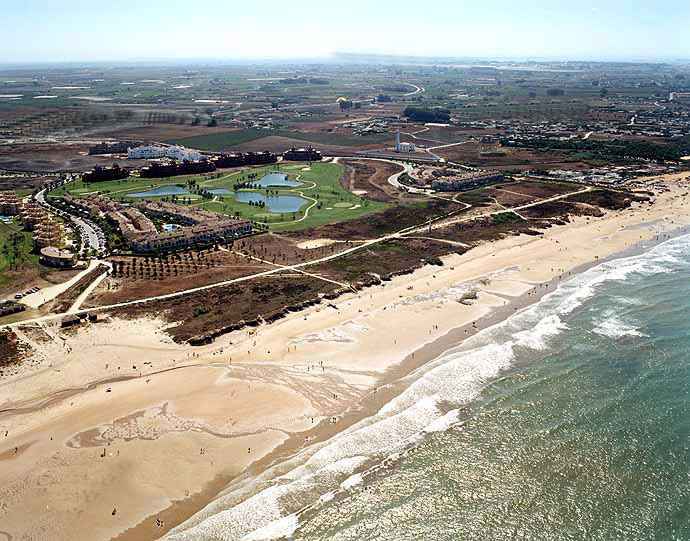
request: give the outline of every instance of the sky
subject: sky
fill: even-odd
[[[43,62],[118,61],[157,58],[182,59],[268,59],[327,58],[335,52],[444,57],[497,58],[546,58],[576,60],[690,59],[690,2],[686,0],[569,0],[488,0],[414,0],[354,0],[338,2],[305,0],[278,1],[274,0],[148,0],[104,2],[77,0],[17,0],[2,10],[2,30],[1,63]]]

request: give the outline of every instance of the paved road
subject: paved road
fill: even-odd
[[[415,89],[414,91],[404,94],[404,96],[411,96],[425,91],[425,89],[426,88],[415,85],[415,84],[404,82],[400,84],[403,84],[414,87]]]
[[[81,235],[84,249],[92,249],[97,253],[101,253],[105,248],[105,238],[103,233],[97,225],[90,221],[75,215],[67,213],[49,204],[45,198],[46,188],[36,194],[35,198],[38,203],[49,211],[73,222],[77,227]]]

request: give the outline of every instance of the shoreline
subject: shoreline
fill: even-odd
[[[690,234],[687,230],[687,226],[679,226],[664,237],[650,241],[644,246],[636,245],[568,270],[568,278],[555,277],[548,281],[543,289],[539,288],[534,292],[528,292],[510,300],[506,306],[497,308],[478,319],[476,328],[471,324],[466,324],[453,328],[444,335],[424,344],[413,353],[409,354],[400,363],[389,368],[381,378],[377,390],[364,397],[359,406],[353,411],[344,412],[343,420],[347,420],[339,430],[333,430],[319,436],[310,445],[323,442],[342,432],[373,415],[389,402],[401,394],[410,386],[411,381],[404,381],[416,372],[450,350],[462,347],[465,341],[479,330],[487,329],[505,321],[515,314],[539,302],[544,297],[553,292],[562,284],[593,268],[605,263],[642,254],[671,239]],[[260,473],[266,473],[274,466],[294,458],[295,454],[305,448],[300,446],[290,447],[290,453],[281,453],[279,449],[273,450],[277,457],[275,461],[263,459],[250,469],[257,471],[244,474],[231,482],[247,480]],[[388,458],[381,463],[371,464],[362,469],[353,470],[352,476],[364,475],[364,479],[392,465],[414,450],[418,444],[413,444],[398,455],[398,459],[392,460]],[[301,518],[303,514],[316,512],[319,507],[332,504],[332,499],[324,503],[317,500],[294,512]],[[232,483],[207,500],[209,504],[223,492],[231,491]],[[343,498],[348,490],[338,487],[333,490]],[[471,407],[473,400],[464,407]],[[318,433],[322,427],[313,430]],[[117,539],[131,539],[125,536]],[[184,524],[184,520],[177,525]]]
[[[279,390],[264,382],[273,381],[289,390],[282,401],[288,406],[274,424],[266,422],[269,411],[240,423],[265,433],[271,425],[281,433],[265,440],[265,456],[250,461],[238,454],[228,462],[248,462],[231,474],[197,475],[199,466],[188,463],[197,487],[188,497],[176,498],[167,490],[169,504],[154,512],[138,513],[140,520],[129,519],[129,525],[112,536],[101,529],[97,535],[126,539],[159,536],[226,492],[260,474],[371,415],[405,388],[405,377],[473,334],[473,321],[481,329],[494,325],[553,291],[561,281],[543,265],[557,261],[570,276],[636,249],[633,236],[655,237],[646,228],[665,228],[672,208],[635,208],[635,218],[613,212],[592,221],[581,219],[545,231],[544,237],[513,237],[480,246],[462,256],[454,255],[444,259],[444,267],[424,268],[375,288],[344,296],[336,301],[337,310],[313,307],[254,332],[243,330],[227,336],[208,346],[192,349],[172,344],[160,335],[150,338],[147,325],[130,326],[118,321],[119,329],[107,334],[107,324],[66,338],[71,347],[100,343],[93,356],[104,360],[116,354],[131,360],[147,346],[154,367],[142,369],[139,361],[121,383],[114,383],[112,396],[125,395],[121,405],[104,402],[103,381],[95,383],[104,370],[81,358],[76,362],[62,359],[54,366],[65,380],[73,378],[95,389],[81,389],[75,398],[88,419],[67,419],[66,397],[55,398],[56,404],[47,404],[45,390],[56,383],[48,376],[36,378],[27,373],[20,389],[13,389],[11,400],[31,396],[39,408],[35,413],[16,413],[12,430],[21,432],[17,443],[23,443],[55,419],[63,421],[67,442],[90,426],[112,431],[112,419],[150,409],[160,398],[141,396],[150,392],[142,381],[146,377],[166,387],[159,400],[169,400],[179,417],[205,419],[198,427],[215,423],[226,431],[218,417],[222,408],[203,410],[194,404],[195,396],[218,402],[213,386],[239,390],[247,382],[256,382],[258,392],[275,406],[284,406],[273,394]],[[625,237],[632,244],[570,267],[560,259],[561,248],[548,241],[578,243],[578,231],[583,231],[584,251],[596,240],[597,224],[607,225],[609,235]],[[475,284],[480,296],[472,307],[458,304],[457,284]],[[143,333],[140,343],[124,353],[113,342],[124,331]],[[54,448],[29,457],[41,445],[34,444],[20,455],[28,467],[54,452]],[[173,437],[182,450],[183,440],[202,441],[192,432],[164,432],[158,441]],[[114,448],[140,447],[142,432],[127,444],[113,439]],[[158,368],[174,355],[178,364],[171,375]],[[4,403],[0,408],[0,429],[12,415]],[[184,375],[197,368],[203,380],[197,385]],[[338,399],[314,391],[315,386],[333,390]],[[320,359],[329,359],[321,372],[315,373]],[[601,249],[620,247],[623,237]],[[253,394],[244,397],[255,405],[260,399]],[[155,519],[163,516],[164,528],[156,528]],[[535,285],[546,282],[552,286],[531,291]],[[314,427],[308,420],[310,410],[318,421]],[[191,396],[192,403],[178,398],[180,393]],[[386,347],[379,338],[396,338]],[[655,220],[646,219],[648,212],[661,215]],[[244,438],[238,433],[229,433],[230,440]],[[0,457],[8,445],[1,438]],[[254,351],[256,342],[261,342],[262,352]],[[156,449],[157,461],[167,457]],[[111,404],[106,412],[99,411],[104,403]],[[44,409],[45,419],[36,419]],[[119,529],[114,523],[107,531]]]

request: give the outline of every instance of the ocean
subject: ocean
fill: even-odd
[[[690,540],[690,235],[671,239],[638,255],[610,260],[577,275],[534,304],[501,323],[481,331],[407,377],[408,387],[376,414],[268,472],[256,482],[236,486],[190,522],[173,531],[173,539],[222,538],[226,539],[363,540],[476,540],[499,539],[560,540]]]

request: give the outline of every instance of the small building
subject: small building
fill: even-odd
[[[77,325],[81,323],[81,320],[79,316],[75,315],[69,315],[65,317],[64,317],[61,322],[61,327],[64,328],[73,327],[71,326]]]
[[[41,263],[47,266],[62,268],[71,268],[77,263],[77,257],[75,253],[65,250],[61,250],[53,246],[48,246],[41,249]]]
[[[400,137],[400,132],[398,129],[396,132],[395,147],[395,151],[404,153],[415,152],[416,148],[415,144],[410,142],[401,142]]]

